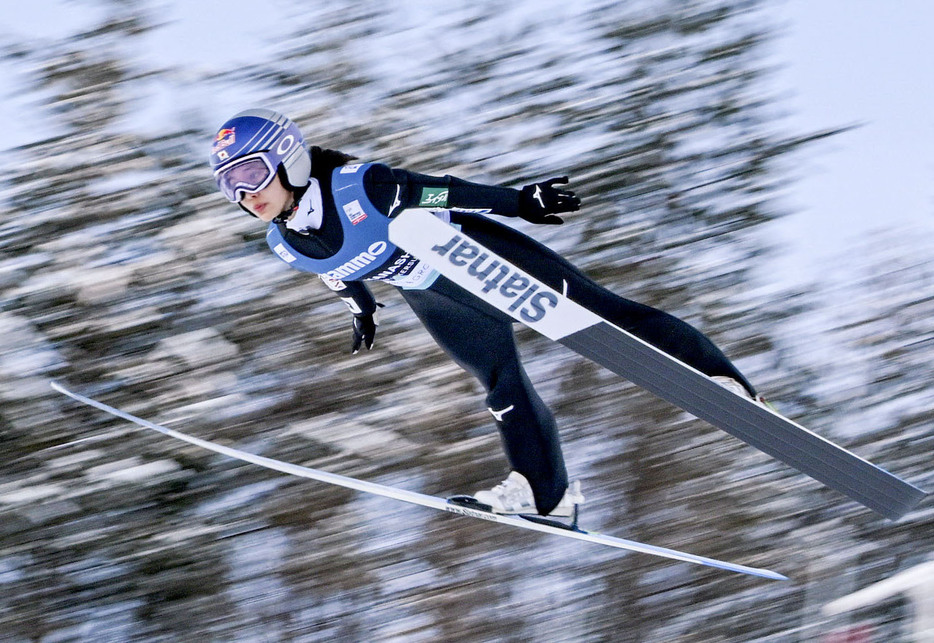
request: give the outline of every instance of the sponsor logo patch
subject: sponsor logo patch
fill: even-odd
[[[273,249],[276,254],[282,259],[288,263],[293,263],[297,259],[282,243],[278,243]]]
[[[482,285],[481,292],[490,297],[497,297],[504,300],[503,307],[516,314],[524,321],[532,323],[541,321],[549,311],[558,305],[558,298],[541,284],[508,266],[502,265],[498,259],[491,259],[489,254],[460,235],[456,235],[446,243],[433,246],[431,251],[459,268],[466,268],[466,274]]]
[[[218,131],[213,144],[212,151],[214,154],[218,154],[222,150],[235,142],[235,128],[223,128]],[[227,157],[226,153],[223,157]]]
[[[358,200],[355,200],[343,205],[343,211],[353,226],[356,225],[366,219],[367,216],[363,208]]]
[[[354,258],[335,269],[324,274],[322,278],[326,278],[332,280],[341,280],[364,270],[388,249],[388,244],[384,241],[379,241],[370,245],[367,250],[358,254]]]
[[[448,188],[439,188],[423,187],[420,197],[419,206],[433,208],[443,208],[447,206],[448,200]]]
[[[333,279],[325,275],[319,275],[320,279],[327,285],[327,287],[333,291],[340,291],[346,289],[347,287],[345,283],[337,279]]]

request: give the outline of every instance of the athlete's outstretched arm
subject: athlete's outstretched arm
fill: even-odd
[[[571,191],[556,186],[567,182],[567,177],[555,178],[526,186],[519,190],[507,187],[479,184],[448,175],[441,177],[421,174],[377,164],[371,167],[365,178],[367,193],[374,205],[391,217],[405,209],[417,207],[433,209],[445,209],[522,218],[533,223],[557,224],[562,222],[557,213],[575,211],[580,208],[580,199]]]

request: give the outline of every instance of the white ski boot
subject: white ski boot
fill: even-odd
[[[485,490],[475,493],[473,497],[480,503],[489,506],[492,512],[499,514],[538,514],[532,490],[526,478],[520,473],[513,471],[505,480],[490,490]],[[554,517],[570,517],[575,515],[576,506],[584,503],[584,498],[580,491],[580,481],[574,481],[570,485],[559,503],[547,516]]]
[[[750,399],[764,407],[774,411],[776,409],[760,395],[752,396],[742,383],[735,379],[727,376],[714,376],[710,378],[723,387],[743,397]]]

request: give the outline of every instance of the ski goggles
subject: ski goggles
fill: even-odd
[[[240,158],[220,168],[214,172],[214,178],[222,194],[230,201],[235,203],[241,201],[245,195],[259,192],[270,184],[276,172],[266,154],[261,152]]]

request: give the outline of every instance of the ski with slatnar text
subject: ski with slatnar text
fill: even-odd
[[[250,453],[205,440],[150,422],[88,397],[73,392],[56,382],[50,382],[52,388],[78,402],[140,426],[226,456],[288,474],[426,507],[533,531],[541,532],[629,551],[647,554],[773,580],[788,580],[786,576],[769,570],[731,563],[665,548],[609,536],[581,529],[576,523],[569,525],[536,516],[512,516],[500,515],[475,508],[468,497],[446,499],[335,474]]]
[[[424,210],[405,210],[389,224],[390,241],[426,262],[444,276],[515,319],[653,393],[849,497],[887,518],[899,519],[930,494],[750,399],[728,390],[705,375],[607,321],[558,292]],[[495,269],[479,271],[475,266],[476,261],[493,262]]]

